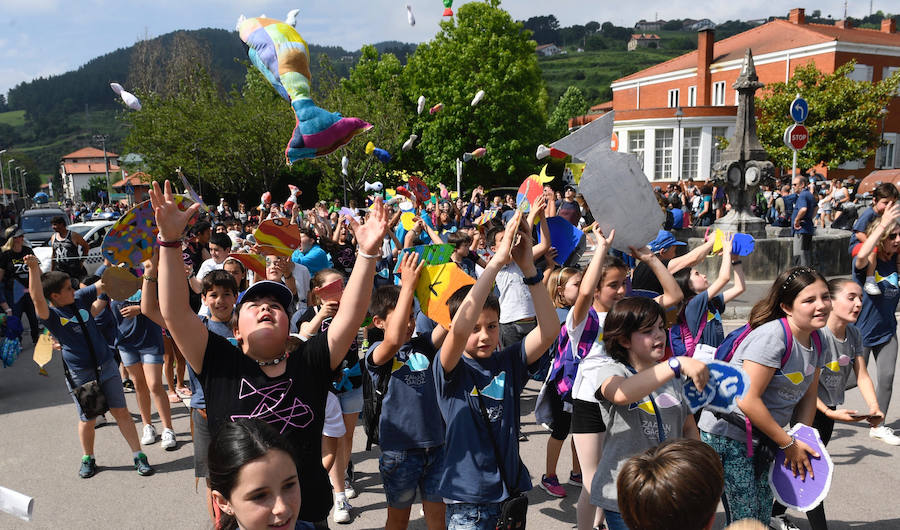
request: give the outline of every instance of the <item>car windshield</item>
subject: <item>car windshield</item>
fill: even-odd
[[[84,236],[94,227],[90,225],[70,225],[68,228],[72,231],[77,233],[80,235]]]
[[[52,231],[51,222],[52,219],[58,216],[58,214],[48,213],[49,214],[31,215],[23,216],[21,222],[22,226],[21,227],[25,233],[46,232]]]

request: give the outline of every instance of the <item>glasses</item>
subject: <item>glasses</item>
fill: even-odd
[[[900,238],[900,232],[896,232],[898,233],[893,233],[888,235],[888,238],[891,239],[896,239]]]

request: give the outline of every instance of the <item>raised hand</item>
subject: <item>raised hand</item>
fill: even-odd
[[[519,235],[518,228],[521,224],[522,218],[522,214],[521,210],[517,210],[507,225],[503,236],[497,247],[494,255],[491,259],[490,263],[496,263],[500,266],[504,266],[512,260],[512,256],[511,252],[516,240]]]
[[[677,357],[681,364],[682,372],[683,374],[691,379],[698,390],[702,391],[706,385],[709,379],[709,371],[707,365],[703,362],[693,358],[684,356]]]
[[[401,283],[402,287],[406,288],[410,287],[415,288],[425,264],[424,260],[419,260],[418,254],[414,252],[408,252],[403,255],[400,265]]]
[[[183,211],[177,205],[170,181],[166,180],[162,190],[157,182],[153,182],[149,193],[156,220],[160,238],[165,241],[173,241],[181,238],[188,223],[193,216],[197,214],[200,207],[199,203],[195,203]]]
[[[527,223],[529,227],[533,225],[536,219],[543,215],[545,209],[547,205],[547,198],[543,195],[541,195],[536,198],[534,202],[531,206],[527,219]]]
[[[639,249],[633,247],[629,247],[632,255],[635,259],[639,261],[646,262],[654,258],[655,254],[650,250],[649,246],[645,246]]]
[[[734,237],[734,232],[728,231],[724,233],[722,245],[723,245],[722,250],[723,259],[730,259],[732,252],[733,243]]]
[[[350,227],[353,232],[360,251],[369,255],[378,255],[389,225],[389,215],[387,209],[380,198],[376,198],[371,213],[365,223],[361,225],[354,219],[350,219]]]

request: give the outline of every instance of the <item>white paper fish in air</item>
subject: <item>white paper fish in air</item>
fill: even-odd
[[[484,90],[479,90],[475,95],[471,102],[471,106],[473,107],[477,105],[484,98],[485,94]]]
[[[417,107],[417,113],[420,114],[424,111],[425,106],[426,102],[426,99],[424,95],[422,95],[418,98]]]
[[[113,91],[122,98],[123,102],[130,108],[137,111],[141,110],[141,103],[137,97],[123,88],[119,83],[111,82],[110,86]]]
[[[414,142],[418,139],[418,135],[414,134],[411,134],[408,140],[405,141],[402,146],[402,150],[404,151],[408,151],[413,148]]]
[[[406,7],[408,14],[408,21],[410,25],[411,26],[415,26],[416,21],[410,4],[407,4]]]
[[[296,27],[297,20],[297,16],[300,10],[298,9],[294,9],[289,11],[285,19],[285,23],[290,26]]]

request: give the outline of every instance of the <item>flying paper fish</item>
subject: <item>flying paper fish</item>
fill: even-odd
[[[484,147],[480,147],[469,153],[465,153],[463,156],[463,161],[468,162],[473,159],[479,159],[483,157],[486,153],[486,149]]]
[[[439,190],[440,196],[443,199],[450,199],[450,193],[449,191],[443,183],[438,183]]]
[[[420,96],[417,101],[417,114],[419,114],[420,115],[423,111],[425,107],[426,101],[426,99],[424,95],[420,95]]]
[[[409,177],[409,188],[415,196],[416,199],[421,203],[423,203],[431,198],[431,193],[426,183],[418,177],[413,175]]]
[[[379,181],[372,183],[365,181],[364,184],[364,191],[366,192],[373,191],[377,193],[381,192],[383,189],[383,183]]]
[[[439,103],[430,108],[429,112],[433,115],[442,110],[444,106],[444,104],[443,103]]]
[[[499,209],[489,209],[481,214],[481,215],[474,220],[475,224],[480,226],[485,224],[495,218],[499,212]]]
[[[492,378],[491,382],[483,388],[476,392],[475,387],[470,391],[470,395],[477,396],[479,393],[483,396],[498,401],[502,401],[504,396],[505,382],[506,371],[503,371],[499,374]]]
[[[113,82],[109,85],[115,93],[120,96],[126,105],[133,110],[139,111],[142,107],[140,101],[135,95],[123,89],[123,87],[118,83]]]
[[[415,26],[415,22],[416,23],[412,8],[410,4],[407,4],[406,6],[408,18],[408,23],[409,21],[410,26]]]
[[[209,208],[202,200],[202,199],[192,186],[183,173],[180,167],[176,169],[177,176],[178,175],[181,182],[185,189],[186,194],[190,196],[192,200],[198,203],[203,211],[208,212]]]
[[[261,248],[262,254],[290,257],[295,249],[300,245],[300,233],[298,225],[289,224],[288,221],[278,218],[264,220],[254,231],[253,236]]]
[[[313,292],[320,301],[324,302],[339,301],[343,292],[343,279],[338,279],[330,283],[313,289]]]
[[[401,369],[405,366],[409,368],[411,372],[421,372],[427,370],[430,364],[427,356],[417,352],[413,352],[409,357],[407,361],[403,362],[395,357],[393,360],[391,374]]]
[[[260,199],[260,204],[259,209],[262,211],[266,209],[269,204],[271,204],[272,196],[271,191],[267,191],[262,193]]]
[[[442,16],[449,17],[447,16],[452,17],[453,16],[453,12],[451,8],[452,6],[453,0],[442,0],[445,8]]]
[[[536,158],[541,159],[545,158],[549,156],[556,159],[563,159],[567,157],[567,154],[557,149],[546,146],[542,144],[538,146],[536,154]]]
[[[37,343],[34,348],[33,357],[34,362],[39,365],[39,375],[49,376],[44,367],[52,358],[52,339],[50,335],[49,330],[45,328],[40,335]]]
[[[436,265],[425,265],[416,287],[416,296],[424,313],[431,319],[448,329],[450,328],[451,320],[447,303],[448,299],[461,287],[474,284],[475,280],[463,271],[456,263],[451,262],[446,264]]]
[[[294,9],[289,11],[285,19],[285,24],[296,28],[297,19],[297,15],[299,14],[300,9]]]
[[[484,90],[479,90],[475,95],[470,104],[473,108],[475,106],[484,98],[485,94]]]
[[[348,176],[349,160],[348,156],[343,156],[341,161],[342,171],[341,171],[343,175]]]
[[[298,186],[288,184],[290,193],[289,198],[285,201],[284,206],[289,210],[293,208],[299,201],[299,196],[303,193]]]
[[[245,266],[246,269],[252,270],[256,278],[261,279],[266,279],[266,260],[262,255],[249,253],[230,253],[228,258],[233,258]]]
[[[286,162],[290,165],[298,160],[324,156],[346,144],[356,135],[371,129],[372,125],[358,118],[344,118],[338,113],[331,113],[315,105],[310,94],[311,76],[309,66],[310,55],[307,44],[292,26],[280,21],[262,17],[239,20],[238,29],[241,38],[249,47],[248,55],[251,61],[283,98],[290,101],[296,117],[296,125],[285,150]]]
[[[402,146],[402,150],[405,152],[410,150],[413,146],[414,142],[418,139],[418,135],[414,134],[409,135],[409,139],[404,142]]]
[[[548,182],[552,181],[554,177],[546,175],[547,164],[545,165],[539,174],[532,174],[521,184],[518,190],[516,200],[518,208],[524,212],[529,212],[531,204],[543,193],[543,185]]]
[[[391,159],[391,155],[384,149],[375,147],[374,143],[370,141],[365,145],[365,151],[367,155],[374,155],[377,159],[383,163],[388,163]]]

